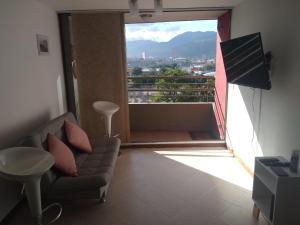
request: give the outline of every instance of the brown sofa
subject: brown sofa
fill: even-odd
[[[22,144],[24,146],[28,146],[39,147],[43,150],[47,150],[47,134],[50,133],[56,136],[69,146],[73,153],[74,154],[79,175],[76,177],[65,176],[55,169],[54,167],[43,176],[41,184],[42,194],[48,199],[67,199],[90,198],[98,199],[104,201],[111,180],[118,155],[120,146],[120,140],[117,138],[111,138],[108,143],[101,146],[94,147],[92,154],[83,153],[71,146],[67,141],[64,129],[64,120],[67,119],[72,122],[77,123],[76,119],[72,113],[66,113],[50,121],[42,127],[30,135],[25,138]]]

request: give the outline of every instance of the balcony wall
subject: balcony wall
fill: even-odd
[[[130,120],[130,127],[131,131],[192,131],[209,132],[215,134],[216,123],[214,118],[213,109],[213,103],[153,103],[149,104],[145,103],[138,103],[136,104],[129,104]]]

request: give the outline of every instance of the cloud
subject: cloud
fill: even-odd
[[[155,26],[151,26],[150,28],[149,26],[147,30],[150,31],[156,32],[161,30],[159,27]]]
[[[217,21],[181,21],[177,22],[168,22],[154,23],[132,24],[126,24],[126,41],[135,40],[150,40],[160,42],[165,42],[182,33],[189,31],[201,31],[216,30]]]
[[[171,31],[176,31],[181,30],[181,27],[179,26],[169,26],[171,27],[167,27],[165,30],[170,32]]]
[[[161,30],[156,31],[148,30],[140,30],[138,31],[130,32],[126,32],[126,39],[130,41],[135,40],[150,40],[160,42],[164,42],[168,41],[179,34],[178,32],[164,31],[159,31]]]
[[[132,32],[144,30],[151,31],[160,31],[162,28],[158,25],[155,23],[149,23],[145,24],[130,24],[126,25],[126,28],[128,32]]]

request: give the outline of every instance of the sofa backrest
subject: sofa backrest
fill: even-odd
[[[65,143],[69,143],[67,141],[65,132],[64,127],[64,121],[67,120],[77,124],[77,122],[73,114],[69,112],[66,113],[56,118],[51,120],[35,131],[29,135],[24,138],[21,143],[22,146],[34,147],[38,147],[42,150],[48,150],[47,141],[47,137],[48,133],[50,133],[54,135],[60,139]],[[54,169],[52,169],[44,175],[42,181],[42,186],[44,190],[52,183],[56,180],[59,175],[60,175],[59,172]],[[73,152],[74,154],[74,148],[73,150],[71,146],[69,146]]]

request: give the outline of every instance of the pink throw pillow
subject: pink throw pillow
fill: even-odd
[[[71,144],[75,147],[85,152],[90,153],[92,152],[92,148],[89,140],[87,135],[84,130],[77,125],[69,121],[65,120],[65,122],[64,124],[67,137],[68,140],[70,144]]]
[[[48,149],[49,151],[53,156],[55,160],[55,165],[54,165],[57,169],[70,176],[77,176],[78,174],[74,156],[70,149],[59,139],[55,136],[49,133],[47,137]]]

